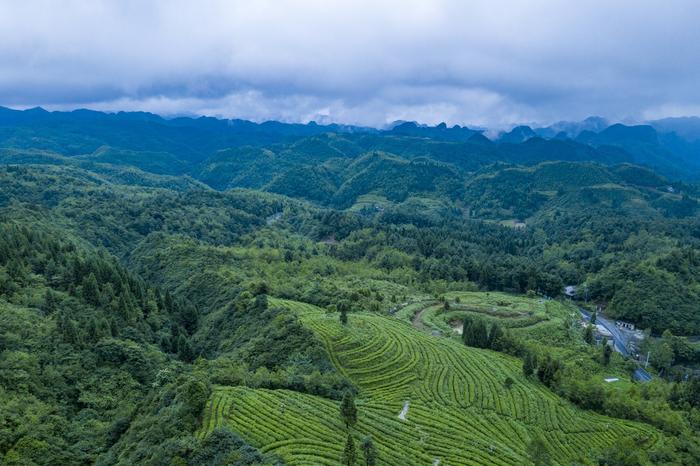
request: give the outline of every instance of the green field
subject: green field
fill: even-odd
[[[575,408],[540,385],[524,378],[517,359],[498,353],[466,347],[453,339],[437,338],[416,329],[402,319],[364,313],[350,315],[348,327],[340,326],[336,315],[307,304],[271,299],[270,305],[287,307],[297,312],[303,322],[323,340],[334,365],[360,389],[357,399],[360,420],[351,430],[358,443],[364,435],[371,435],[379,451],[381,464],[465,464],[529,464],[527,446],[534,434],[544,436],[555,461],[561,464],[591,458],[621,437],[638,437],[653,445],[658,438],[657,432],[646,425],[613,419]],[[228,426],[261,450],[277,454],[290,464],[338,464],[346,433],[338,412],[338,403],[315,396],[282,390],[275,391],[242,387],[216,387],[205,411],[201,437],[220,425]],[[511,377],[515,382],[510,389],[504,388],[505,377]],[[398,418],[406,402],[410,404],[404,420]]]
[[[582,338],[582,330],[580,316],[575,307],[568,302],[497,292],[445,292],[444,297],[451,309],[445,311],[443,303],[437,300],[424,300],[410,305],[396,313],[396,316],[412,322],[419,329],[460,340],[464,317],[469,317],[484,320],[488,325],[495,322],[522,341],[532,343],[565,361],[572,362],[588,376],[595,375],[602,387],[624,390],[629,388],[629,373],[625,368],[621,356],[605,367],[591,361],[590,346],[585,344]],[[608,377],[616,377],[621,379],[613,384],[606,383],[602,380]]]
[[[382,196],[371,194],[365,194],[358,197],[352,207],[347,210],[354,211],[359,211],[363,209],[384,209],[393,204],[389,200]]]
[[[445,310],[442,302],[435,300],[415,303],[402,310],[396,315],[406,319],[416,319],[421,326],[448,336],[461,332],[462,321],[466,317],[479,318],[489,322],[498,322],[503,328],[507,328],[514,334],[527,339],[545,340],[551,345],[553,336],[560,334],[564,324],[570,317],[579,318],[576,310],[570,306],[561,302],[498,292],[453,292],[444,293],[444,298],[449,302],[450,310]]]
[[[560,321],[573,311],[555,301],[497,292],[447,292],[444,297],[450,302],[454,311],[477,313],[484,317],[499,318],[504,326],[511,327],[526,327],[540,322],[556,320]]]

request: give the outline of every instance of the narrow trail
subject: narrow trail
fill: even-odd
[[[422,320],[423,315],[428,309],[428,307],[424,307],[413,316],[412,321],[412,325],[416,328],[420,330],[425,330],[426,328]]]
[[[408,401],[406,401],[401,411],[398,416],[399,419],[403,421],[406,421],[406,415],[408,411],[410,402]]]

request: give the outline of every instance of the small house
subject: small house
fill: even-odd
[[[572,285],[568,285],[570,286],[566,286],[564,290],[564,294],[569,297],[572,298],[576,296],[577,287]]]
[[[635,330],[635,325],[632,323],[618,320],[617,322],[616,320],[616,325],[618,328],[633,331]]]

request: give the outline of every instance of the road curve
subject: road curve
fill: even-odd
[[[596,323],[601,324],[604,328],[610,332],[613,338],[614,348],[626,358],[630,356],[621,333],[614,322],[598,314],[596,317]],[[652,380],[652,376],[647,371],[640,367],[639,367],[634,371],[633,376],[638,380],[644,382],[648,382]],[[578,308],[585,321],[590,321],[591,316],[589,312],[579,306]]]

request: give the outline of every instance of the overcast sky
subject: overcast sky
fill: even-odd
[[[622,121],[700,114],[700,2],[679,0],[528,1],[408,1],[283,1],[250,0],[246,1],[37,1],[24,0],[0,2],[0,105],[15,107],[43,106],[50,109],[146,110],[166,115],[195,114],[263,120],[342,122],[378,126],[399,119],[429,123],[468,124],[494,127],[520,122],[549,122],[598,115]]]

